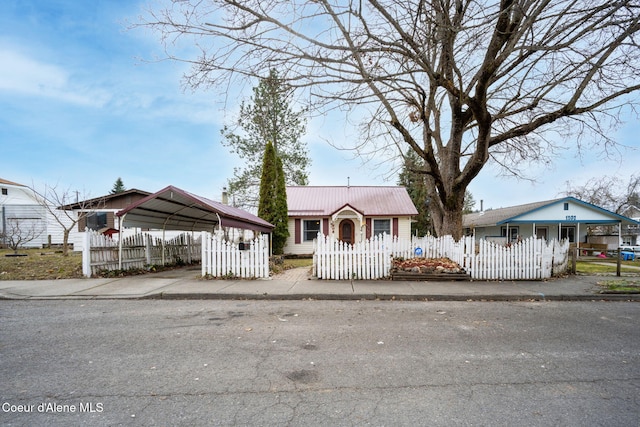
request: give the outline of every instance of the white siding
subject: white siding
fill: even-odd
[[[4,205],[0,211],[2,231],[7,235],[9,239],[14,238],[14,242],[18,243],[19,239],[26,239],[19,245],[22,247],[42,247],[42,244],[47,242],[47,231],[46,208],[37,204],[20,205],[16,204],[12,205]]]
[[[286,241],[284,249],[284,253],[287,254],[301,255],[312,254],[314,249],[313,242],[303,242],[299,244],[295,244],[295,219],[289,218],[288,223],[289,236]]]
[[[398,237],[401,239],[410,239],[411,237],[411,218],[409,217],[400,217],[399,219],[398,230]]]
[[[6,189],[7,195],[0,194],[0,231],[5,230],[5,222],[14,219],[21,222],[24,227],[29,228],[36,227],[41,234],[37,237],[23,246],[28,247],[41,247],[49,242],[49,236],[51,236],[51,242],[55,244],[61,244],[63,240],[63,229],[55,219],[51,211],[55,212],[55,208],[46,208],[40,204],[39,200],[35,193],[28,187],[5,184],[0,184],[1,188]],[[64,214],[60,213],[59,217],[66,221]]]

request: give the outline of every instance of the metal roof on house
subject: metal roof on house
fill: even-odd
[[[244,210],[202,197],[172,186],[169,186],[134,203],[128,207],[116,213],[116,215],[122,217],[124,226],[172,230],[193,231],[213,231],[217,226],[239,228],[253,230],[261,232],[271,232],[274,226],[268,222]]]
[[[634,220],[607,210],[592,204],[583,201],[573,197],[562,198],[532,203],[510,207],[489,210],[463,215],[463,227],[487,227],[515,222],[533,222],[530,220],[522,219],[523,215],[560,203],[571,202],[589,209],[600,214],[610,218],[611,222],[618,222],[636,224]],[[570,220],[573,222],[583,222],[590,223],[588,219],[584,221],[578,220]],[[556,221],[565,220],[565,218],[554,218]]]
[[[290,217],[307,217],[312,216],[316,217],[329,216],[348,205],[366,216],[406,216],[417,215],[418,213],[405,188],[397,186],[291,186],[286,188],[287,194],[288,213]]]

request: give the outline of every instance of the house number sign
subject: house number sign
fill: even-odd
[[[566,218],[567,221],[574,221],[576,220],[576,216],[574,215],[567,215]]]

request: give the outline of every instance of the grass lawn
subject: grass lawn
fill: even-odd
[[[578,260],[576,263],[576,267],[577,273],[586,274],[616,274],[616,259],[607,258],[609,259],[585,260]],[[626,273],[636,273],[640,275],[640,262],[636,261],[621,261],[621,272]],[[609,265],[603,265],[602,263],[605,263]]]
[[[284,264],[288,270],[290,268],[305,267],[311,267],[313,264],[313,259],[311,258],[299,258],[295,259],[286,259],[284,260]]]
[[[45,249],[22,249],[17,252],[20,254],[25,254],[27,256],[5,256],[13,254],[13,251],[8,249],[0,249],[0,280],[33,280],[79,278],[83,277],[82,272],[82,256],[81,252],[77,252],[69,251],[69,256],[64,257],[60,251]]]
[[[281,263],[270,263],[270,269],[272,274],[279,274],[289,269],[301,267],[310,267],[314,264],[312,258],[284,258]]]

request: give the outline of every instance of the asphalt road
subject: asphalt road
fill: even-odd
[[[0,425],[83,425],[186,426],[231,425],[254,426],[433,426],[470,425],[513,426],[637,426],[640,413],[640,304],[621,302],[521,302],[275,301],[62,301],[0,301]]]

